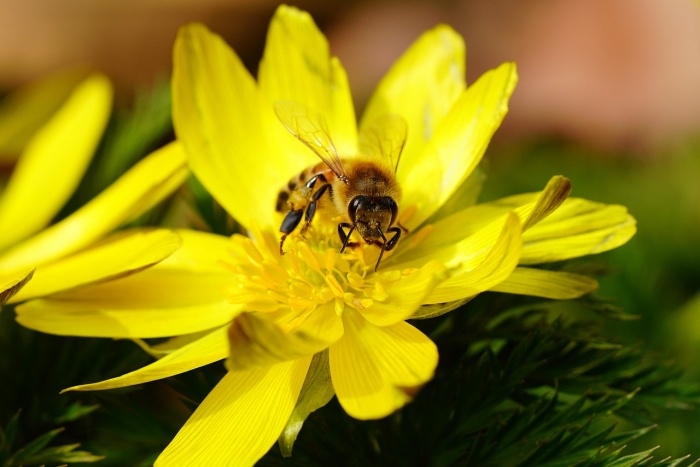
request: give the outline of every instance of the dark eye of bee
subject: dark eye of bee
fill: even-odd
[[[356,221],[356,214],[358,209],[362,206],[366,206],[370,199],[366,196],[358,196],[353,198],[350,203],[348,209],[348,213],[353,225]]]
[[[390,197],[383,197],[381,202],[385,206],[390,210],[391,214],[391,220],[390,225],[393,224],[396,219],[398,208],[398,207],[394,199]]]

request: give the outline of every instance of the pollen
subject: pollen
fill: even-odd
[[[289,325],[302,321],[319,306],[328,303],[334,307],[336,313],[339,317],[349,308],[360,312],[388,299],[387,286],[404,278],[404,271],[390,270],[377,273],[373,271],[377,249],[371,245],[360,245],[340,253],[338,245],[328,241],[329,237],[317,232],[308,232],[303,236],[290,236],[285,244],[285,254],[280,256],[275,242],[264,241],[268,236],[259,234],[252,237],[237,235],[232,236],[231,261],[224,261],[232,272],[232,284],[229,299],[230,303],[244,305],[247,310],[265,313],[275,313],[275,319]]]

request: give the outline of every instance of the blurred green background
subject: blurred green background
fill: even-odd
[[[572,195],[608,203],[625,205],[638,221],[638,232],[628,244],[616,250],[578,261],[578,267],[603,274],[599,278],[602,287],[594,294],[637,318],[621,321],[602,319],[603,332],[615,341],[632,345],[642,345],[657,352],[662,361],[679,365],[685,369],[684,380],[694,382],[700,381],[700,362],[697,357],[700,351],[700,187],[697,181],[700,170],[700,141],[691,139],[662,151],[653,158],[640,158],[634,154],[596,150],[566,141],[538,139],[526,143],[494,145],[486,164],[488,177],[482,193],[484,199],[496,198],[512,192],[534,191],[545,184],[549,176],[559,173],[571,178],[573,186]],[[660,444],[663,452],[669,455],[700,454],[700,431],[700,415],[696,410],[668,411],[659,422],[659,428],[639,442],[644,445]]]

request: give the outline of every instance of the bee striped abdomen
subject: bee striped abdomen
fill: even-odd
[[[320,163],[306,169],[290,179],[286,186],[278,194],[276,205],[276,211],[282,213],[292,210],[304,209],[310,201],[313,194],[313,190],[305,186],[308,181],[315,176],[322,174],[330,183],[335,176],[325,163]]]

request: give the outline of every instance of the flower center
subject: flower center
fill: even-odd
[[[383,301],[387,299],[386,287],[413,271],[388,270],[373,272],[379,248],[362,243],[352,248],[348,248],[341,254],[337,242],[328,242],[332,236],[320,229],[311,229],[302,236],[298,235],[290,236],[284,244],[285,255],[280,256],[277,236],[271,231],[256,233],[250,237],[235,234],[232,238],[231,261],[223,262],[231,269],[235,276],[233,291],[229,298],[232,303],[244,305],[247,310],[274,314],[275,321],[282,326],[294,327],[318,306],[333,301],[337,315],[341,315],[347,305],[360,311],[370,306],[376,301]]]

